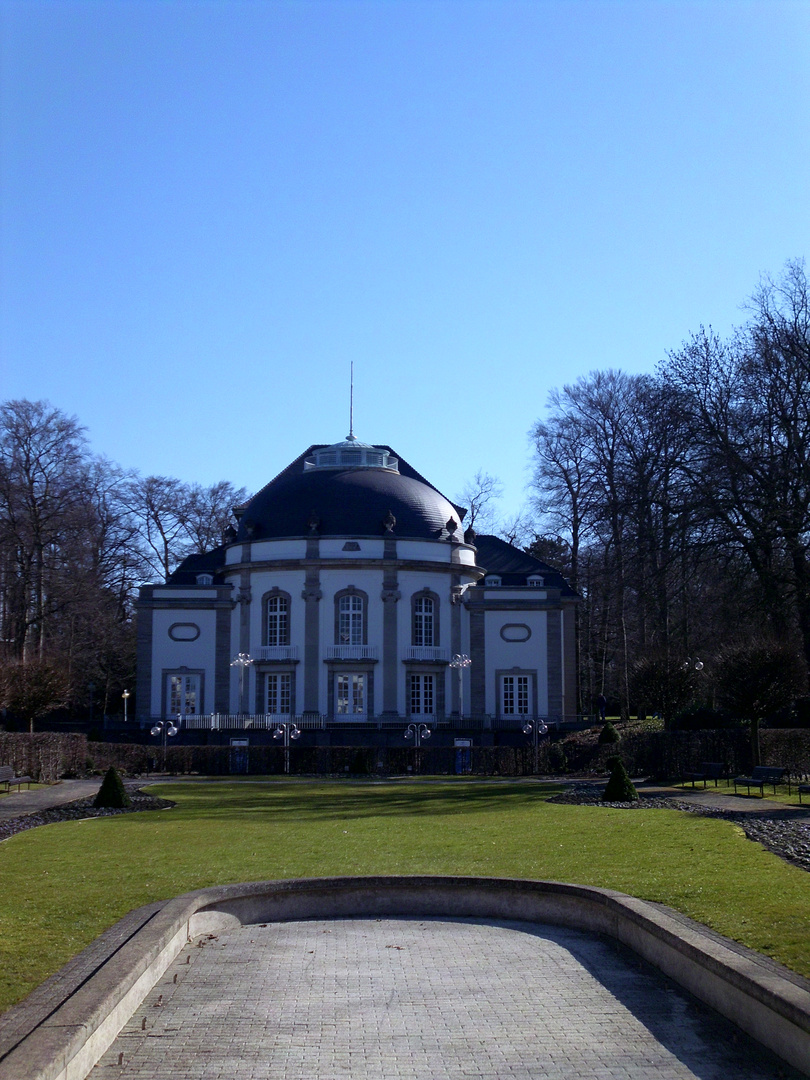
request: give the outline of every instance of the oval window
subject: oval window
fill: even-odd
[[[500,635],[503,640],[509,642],[526,642],[531,636],[531,630],[529,626],[525,624],[504,624],[501,628]]]
[[[186,622],[184,623],[175,623],[170,626],[168,632],[170,638],[175,641],[193,641],[200,637],[200,627],[194,623]]]

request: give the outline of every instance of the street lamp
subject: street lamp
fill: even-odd
[[[464,713],[463,700],[463,670],[471,665],[471,658],[466,654],[461,654],[455,653],[449,663],[449,667],[458,671],[459,695],[459,720],[462,721]]]
[[[239,668],[239,711],[245,713],[249,711],[245,708],[244,691],[244,681],[246,669],[253,663],[252,657],[248,653],[240,652],[231,662],[230,666]]]
[[[534,767],[533,771],[536,776],[538,770],[538,750],[540,737],[548,733],[548,725],[540,719],[535,721],[528,721],[522,728],[524,734],[532,737],[534,753]]]
[[[699,672],[703,670],[705,665],[699,658],[695,658],[694,664],[690,658],[687,659],[682,666],[682,670],[686,671],[693,667],[695,671]]]
[[[122,693],[122,697],[124,705],[124,723],[127,724],[127,710],[128,700],[130,696],[130,692],[126,689]]]
[[[283,739],[284,753],[284,772],[288,774],[290,771],[290,744],[291,740],[296,740],[300,737],[301,733],[300,729],[293,722],[288,723],[280,723],[273,732],[274,739]]]
[[[419,773],[419,751],[422,741],[429,739],[432,733],[431,729],[424,723],[414,723],[409,724],[404,733],[405,740],[414,740],[415,756],[415,772]]]
[[[162,770],[165,774],[166,768],[166,758],[167,736],[175,736],[178,732],[178,728],[170,721],[158,721],[151,729],[152,736],[162,736]]]

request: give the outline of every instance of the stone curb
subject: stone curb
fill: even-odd
[[[495,918],[554,924],[613,936],[799,1070],[810,1074],[810,981],[662,906],[609,890],[548,881],[426,876],[311,879],[247,883],[203,889],[129,914],[23,1002],[0,1018],[0,1080],[84,1080],[136,1008],[190,938],[245,924],[297,919],[383,916]]]

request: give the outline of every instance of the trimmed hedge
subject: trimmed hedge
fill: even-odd
[[[24,733],[0,731],[0,764],[11,765],[17,775],[27,775],[37,782],[54,783],[64,775],[83,775],[87,768],[88,744],[86,735],[52,732]]]
[[[162,759],[159,746],[89,742],[85,735],[45,732],[32,734],[0,731],[0,764],[9,764],[19,773],[49,784],[66,775],[83,775],[92,770],[105,772],[111,765],[125,775],[145,775],[157,771]],[[752,767],[747,727],[714,730],[628,733],[621,738],[622,757],[630,774],[672,778],[694,770],[700,761],[724,761],[733,775],[743,775]],[[455,775],[457,748],[436,746],[372,748],[364,747],[304,747],[297,745],[290,748],[291,773],[322,775],[403,775],[409,773]],[[166,770],[178,774],[228,775],[245,763],[249,774],[282,774],[284,770],[284,748],[274,744],[249,747],[243,759],[228,746],[167,745]],[[571,741],[543,739],[537,750],[538,773],[547,776],[566,770],[576,773],[601,771],[605,766],[610,747],[593,742],[590,746]],[[810,777],[810,729],[764,729],[760,732],[763,764],[785,766],[794,777]],[[533,773],[534,751],[531,746],[470,747],[471,772],[475,775],[529,776]],[[562,750],[568,761],[559,758]]]

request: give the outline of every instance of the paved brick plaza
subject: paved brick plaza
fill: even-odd
[[[510,922],[428,919],[357,919],[282,923],[245,927],[186,947],[98,1065],[91,1076],[143,1080],[329,1080],[347,1077],[386,1080],[678,1080],[683,1078],[765,1080],[799,1076],[614,943],[564,928]]]

